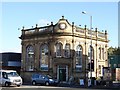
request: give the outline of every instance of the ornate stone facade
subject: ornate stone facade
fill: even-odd
[[[63,16],[54,26],[52,21],[51,25],[40,27],[36,26],[35,28],[26,29],[22,28],[22,35],[20,36],[22,48],[22,57],[21,74],[25,81],[29,81],[32,74],[35,73],[40,73],[49,74],[61,81],[68,81],[70,77],[71,76],[72,76],[79,80],[80,78],[85,80],[90,77],[89,65],[90,61],[92,61],[91,66],[92,73],[92,77],[96,78],[102,76],[102,68],[108,66],[108,58],[107,54],[108,40],[108,35],[106,31],[105,32],[105,33],[97,31],[97,27],[94,31],[88,30],[85,25],[85,28],[81,28],[74,25],[74,23],[70,24]],[[92,35],[92,39],[91,38],[91,33]],[[92,45],[91,42],[91,40],[92,41]]]

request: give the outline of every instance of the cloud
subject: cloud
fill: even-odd
[[[39,27],[40,26],[43,26],[50,25],[51,22],[46,19],[40,19],[38,22]]]

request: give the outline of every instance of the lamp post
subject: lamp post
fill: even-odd
[[[92,79],[92,70],[91,66],[92,60],[92,15],[89,14],[84,11],[83,10],[82,14],[85,14],[90,16],[90,35],[91,33],[90,42],[90,85],[92,85],[91,81]]]

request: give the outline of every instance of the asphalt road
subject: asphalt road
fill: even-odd
[[[31,86],[27,85],[23,85],[19,87],[14,86],[6,87],[2,87],[2,90],[59,90],[57,89],[61,90],[65,90],[63,89],[68,90],[72,90],[72,88],[68,89],[70,88],[61,87],[57,87],[49,86]]]
[[[6,87],[2,87],[2,90],[120,90],[118,87],[118,89],[114,88],[115,89],[111,88],[113,89],[107,88],[109,89],[105,88],[81,88],[83,87],[75,88],[65,87],[61,87],[47,86],[35,86],[27,85],[23,85],[19,87],[14,86]]]

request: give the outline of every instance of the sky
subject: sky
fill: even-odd
[[[120,1],[118,4],[118,45],[120,48]]]
[[[95,28],[97,27],[99,31],[104,32],[106,29],[108,33],[108,39],[110,40],[109,45],[109,46],[118,47],[118,2],[6,2],[8,1],[0,3],[0,10],[2,14],[0,14],[1,20],[0,25],[1,29],[0,34],[1,38],[0,39],[0,52],[21,52],[21,41],[19,38],[21,34],[21,30],[24,25],[25,28],[30,28],[33,26],[34,28],[37,23],[39,27],[40,26],[43,26],[53,22],[53,24],[56,24],[61,17],[64,16],[70,23],[74,22],[76,26],[82,25],[80,26],[84,28],[84,25],[87,25],[88,29],[90,26],[90,16],[92,16],[92,27]],[[81,13],[82,11],[86,11],[87,13],[86,15]]]

